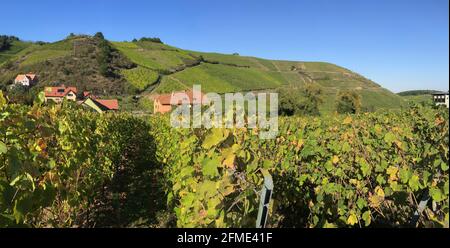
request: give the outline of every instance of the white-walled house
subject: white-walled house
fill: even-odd
[[[434,93],[432,94],[433,100],[436,105],[445,105],[448,109],[449,107],[449,92],[437,92],[439,93]]]
[[[21,74],[17,75],[14,81],[15,84],[19,84],[28,87],[35,85],[37,82],[37,78],[36,74],[30,73],[26,74]]]
[[[70,101],[76,101],[77,95],[76,97],[77,92],[77,88],[75,87],[65,87],[65,85],[62,85],[58,87],[45,87],[44,90],[45,98],[45,102],[47,102],[50,100],[54,101],[56,103],[60,103],[65,99],[66,99]]]

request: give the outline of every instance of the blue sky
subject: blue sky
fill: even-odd
[[[412,89],[429,89],[448,90],[449,76],[449,0],[308,0],[300,1],[274,0],[270,1],[258,0],[229,0],[225,1],[201,0],[177,0],[155,1],[133,0],[69,0],[65,1],[49,0],[32,1],[18,0],[2,2],[2,13],[0,17],[0,34],[15,35],[25,40],[35,40],[54,41],[62,39],[71,32],[89,34],[102,31],[107,39],[120,41],[145,36],[160,37],[165,43],[185,49],[229,53],[237,52],[241,54],[273,59],[312,61],[326,61],[346,67],[375,81],[395,92]]]

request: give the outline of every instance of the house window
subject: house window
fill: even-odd
[[[58,93],[62,93],[66,90],[62,89],[58,89],[57,91]]]
[[[439,95],[441,96],[435,96],[435,102],[440,103],[441,103],[445,102],[445,96]]]

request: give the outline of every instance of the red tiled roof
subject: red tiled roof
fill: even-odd
[[[17,75],[15,80],[17,81],[21,81],[22,80],[26,77],[27,77],[31,80],[33,80],[31,81],[35,80],[36,76],[36,74],[28,73],[30,74],[21,74]]]
[[[27,76],[23,74],[18,74],[20,75],[17,75],[15,80],[18,81],[24,80],[23,79]]]
[[[45,87],[44,91],[46,97],[62,97],[66,96],[69,92],[77,93],[77,88],[75,87],[66,87],[62,86],[60,87]]]
[[[111,110],[118,110],[119,108],[118,100],[116,99],[105,100],[103,99],[91,99],[94,101],[102,105],[108,109]]]
[[[179,93],[185,93],[187,96],[190,104],[191,104],[195,101],[199,101],[196,99],[194,99],[194,93],[191,89],[190,91],[173,92],[172,94],[163,94],[156,97],[155,100],[159,101],[162,105],[168,105],[172,104],[170,103],[171,101],[172,95]],[[201,97],[200,101],[202,102],[205,101],[206,97],[204,94],[200,92]],[[182,101],[180,100],[178,104],[181,104]]]
[[[162,94],[164,95],[160,95],[155,98],[155,100],[156,100],[160,102],[162,103],[160,104],[166,105],[170,105],[171,95],[172,94]]]

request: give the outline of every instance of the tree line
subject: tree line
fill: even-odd
[[[293,87],[283,88],[278,90],[279,96],[279,114],[285,116],[301,115],[306,116],[320,116],[319,106],[323,103],[323,93],[320,87],[313,85],[308,85],[301,88],[291,88]],[[345,90],[338,93],[335,105],[335,109],[338,113],[343,114],[347,113],[354,114],[360,112],[362,108],[361,97],[356,91]]]
[[[0,51],[8,50],[10,48],[13,41],[17,41],[20,39],[14,36],[0,35]]]

